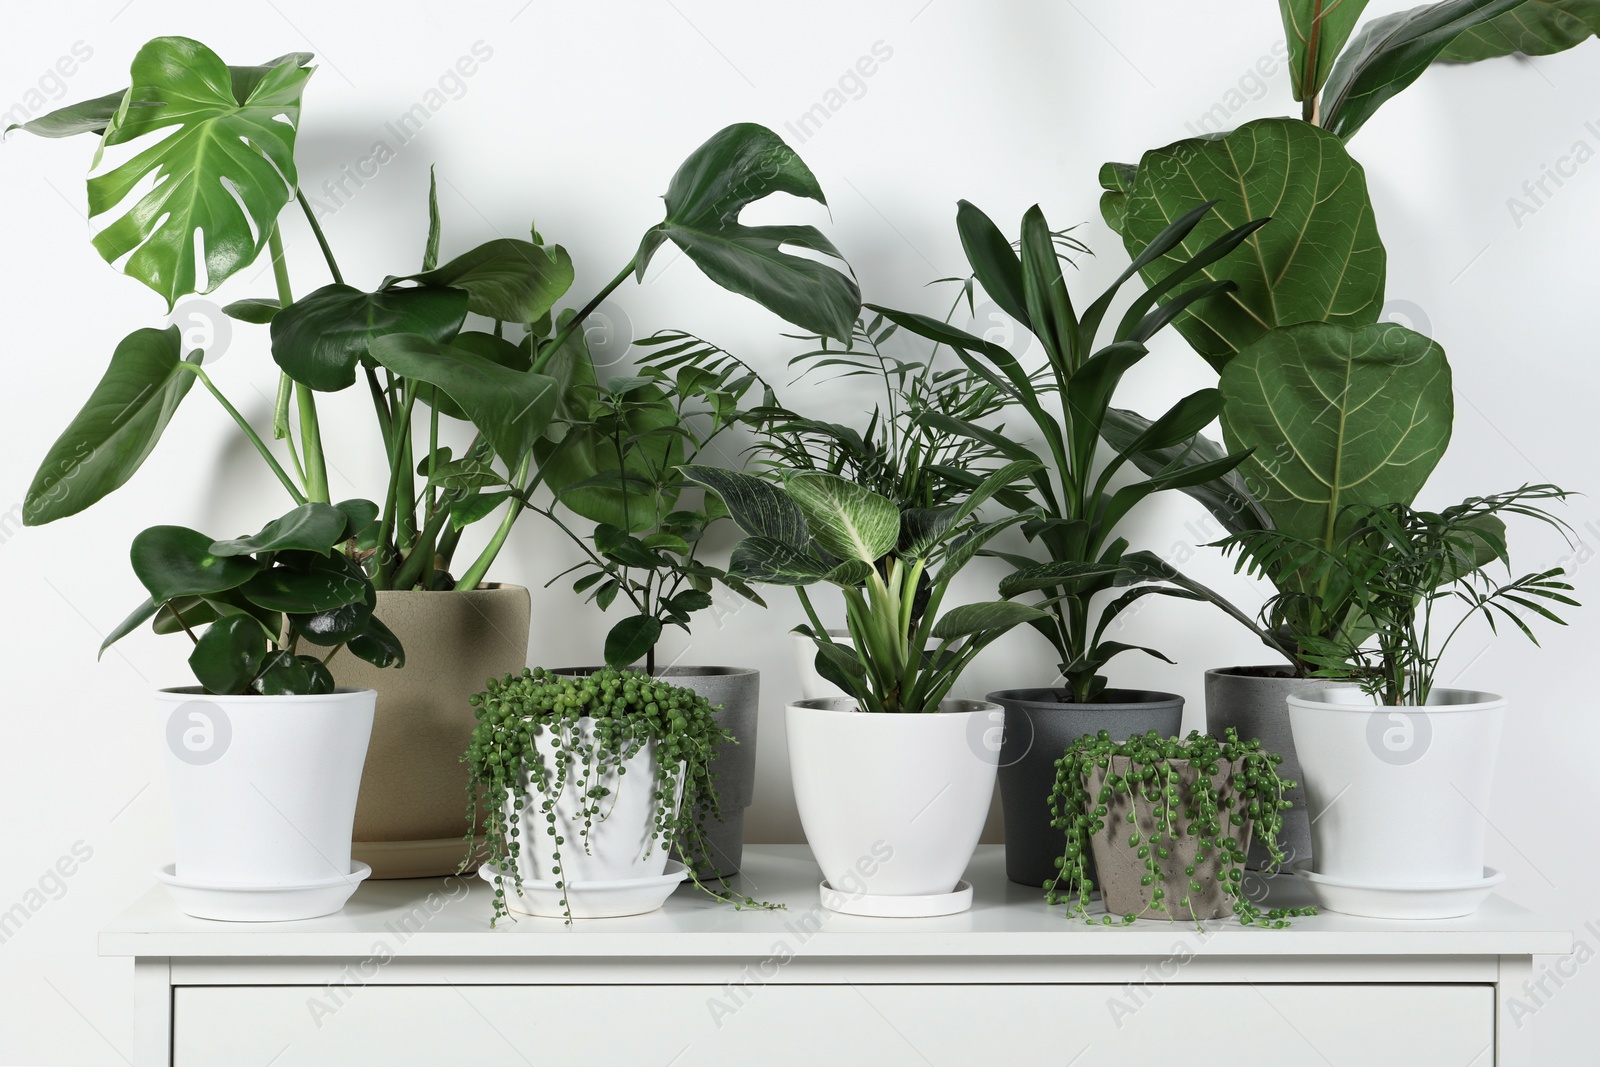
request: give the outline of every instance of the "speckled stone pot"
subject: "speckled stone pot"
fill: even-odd
[[[371,865],[374,878],[432,877],[452,874],[466,857],[468,767],[461,761],[476,722],[469,698],[484,689],[487,679],[522,670],[526,664],[531,602],[527,588],[508,585],[465,591],[379,591],[375,614],[401,641],[407,657],[404,668],[378,669],[343,650],[329,664],[340,685],[377,689],[376,715],[362,777],[354,828],[353,858]]]

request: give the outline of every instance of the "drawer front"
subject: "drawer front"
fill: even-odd
[[[632,1063],[678,1067],[822,1062],[822,1056],[882,1067],[953,1067],[1005,1061],[1080,1067],[1157,1063],[1204,1067],[1276,1062],[1363,1067],[1486,1067],[1493,1062],[1493,989],[1482,985],[981,985],[755,985],[743,986],[366,986],[329,990],[302,986],[179,987],[174,993],[174,1063],[179,1067],[461,1063],[476,1055],[491,1064]]]

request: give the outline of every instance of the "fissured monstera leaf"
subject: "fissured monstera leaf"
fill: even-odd
[[[107,149],[166,131],[125,161],[88,179],[89,213],[92,219],[122,209],[94,238],[95,247],[109,263],[123,262],[122,270],[162,295],[170,308],[183,294],[209,292],[254,260],[265,247],[281,209],[291,200],[298,181],[293,152],[302,92],[311,72],[306,54],[287,55],[271,67],[229,68],[215,53],[195,40],[164,36],[144,45],[131,66],[132,84],[106,128],[96,160],[97,168]],[[204,259],[205,278],[197,277],[196,258]],[[129,198],[153,181],[136,202]]]
[[[195,381],[195,374],[184,366],[179,329],[175,326],[162,330],[147,328],[134,331],[119,343],[105,372],[86,403],[48,452],[25,497],[23,516],[25,525],[41,525],[83,510],[127,482],[153,450],[177,407]],[[196,351],[190,360],[197,363],[202,353]]]
[[[1510,11],[1459,35],[1438,57],[1441,62],[1467,63],[1515,54],[1531,56],[1553,54],[1573,47],[1600,33],[1600,0],[1527,0]]]
[[[1239,353],[1222,374],[1224,438],[1230,450],[1255,449],[1239,470],[1278,530],[1327,545],[1336,537],[1340,510],[1354,504],[1411,503],[1449,443],[1453,418],[1451,372],[1442,348],[1425,336],[1389,322],[1355,329],[1324,323],[1308,323],[1273,330]]]
[[[1147,284],[1161,278],[1223,234],[1265,215],[1273,220],[1249,236],[1240,247],[1200,272],[1205,279],[1235,281],[1236,290],[1192,306],[1173,321],[1178,331],[1219,372],[1242,349],[1273,327],[1322,320],[1357,327],[1378,322],[1384,298],[1386,253],[1379,238],[1363,171],[1336,136],[1296,119],[1263,119],[1246,124],[1226,136],[1194,138],[1146,153],[1135,170],[1113,163],[1102,170],[1102,209],[1108,222],[1117,227],[1131,255],[1139,253],[1176,218],[1210,200],[1218,203],[1171,252],[1142,271]]]
[[[1364,26],[1337,60],[1324,88],[1322,126],[1338,136],[1347,140],[1388,100],[1410,85],[1459,37],[1522,6],[1527,0],[1447,0],[1374,19]]]
[[[333,393],[355,384],[356,370],[377,338],[393,334],[416,334],[438,343],[453,339],[463,324],[468,308],[468,294],[458,289],[425,287],[388,289],[368,294],[348,285],[330,284],[310,293],[273,316],[270,329],[273,359],[290,378],[314,390]]]
[[[794,225],[745,226],[738,219],[746,205],[779,192],[827,204],[821,188],[801,158],[771,130],[757,124],[742,123],[724,128],[694,152],[676,172],[665,195],[667,218],[646,233],[635,260],[636,274],[641,281],[652,256],[664,241],[671,240],[711,279],[728,290],[753,299],[786,320],[806,330],[841,340],[850,338],[860,306],[860,291],[853,279],[833,267],[783,250],[785,245],[802,248],[843,260],[835,246],[815,227]]]
[[[1295,100],[1300,101],[1314,99],[1329,75],[1336,57],[1349,38],[1367,5],[1367,0],[1278,0],[1290,57],[1289,65]]]

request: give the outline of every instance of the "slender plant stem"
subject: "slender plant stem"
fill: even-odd
[[[320,248],[333,280],[337,284],[343,284],[343,278],[321,226],[303,193],[297,189],[296,196]]]
[[[325,461],[322,449],[318,416],[313,393],[309,388],[297,382],[295,390],[300,419],[301,437],[305,453],[304,457],[307,480],[306,487],[308,497],[314,501],[326,503],[330,501]]]
[[[268,447],[238,410],[225,397],[199,365],[185,362],[179,366],[195,375],[241,429],[294,500],[297,506],[307,503],[307,499],[273,455]]]
[[[469,590],[476,589],[501,550],[524,506],[522,497],[513,496],[499,526],[484,549],[458,582],[458,588]],[[512,479],[513,486],[519,484],[527,477],[532,460],[531,453],[523,457]]]
[[[280,308],[286,308],[293,302],[292,293],[280,231],[276,225],[269,237],[270,256]],[[274,407],[273,426],[275,439],[289,440],[291,449],[295,446],[290,436],[289,413],[293,384],[287,373],[281,373]],[[300,465],[297,457],[296,466]]]
[[[391,444],[389,453],[390,471],[390,481],[386,493],[378,542],[379,563],[374,579],[377,589],[388,589],[396,566],[395,553],[390,552],[390,543],[394,530],[396,499],[399,489],[400,442],[398,436]],[[403,398],[398,421],[408,426],[415,399],[414,390],[402,386]]]
[[[544,347],[542,352],[531,367],[531,373],[541,373],[553,357],[563,346],[573,333],[580,329],[583,323],[594,310],[633,273],[636,261],[631,259],[626,267],[560,329],[552,340]]]

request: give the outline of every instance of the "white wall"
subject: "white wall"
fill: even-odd
[[[370,153],[372,142],[480,40],[494,55],[327,224],[350,281],[369,286],[421,254],[428,164],[439,163],[447,251],[537,225],[572,251],[584,298],[626,262],[678,160],[724,123],[753,119],[780,131],[800,150],[830,195],[831,214],[808,204],[761,205],[750,217],[807,218],[825,226],[855,266],[870,300],[932,310],[931,278],[965,272],[952,222],[956,198],[971,198],[1010,229],[1034,201],[1059,225],[1077,221],[1100,257],[1084,262],[1079,292],[1095,292],[1126,260],[1096,210],[1098,165],[1174,140],[1217,102],[1247,119],[1291,108],[1281,68],[1263,96],[1250,73],[1281,39],[1270,0],[982,3],[960,0],[762,5],[715,0],[607,4],[394,2],[377,7],[288,0],[245,6],[174,0],[101,0],[91,3],[16,6],[0,39],[0,110],[42,87],[67,102],[120,88],[138,44],[161,33],[197,37],[237,64],[306,48],[320,54],[299,142],[303,186],[313,192]],[[128,538],[146,524],[177,521],[226,535],[253,528],[284,501],[218,409],[197,389],[138,478],[93,511],[44,529],[16,530],[19,503],[42,452],[75,412],[122,334],[165,318],[159,298],[109,269],[87,243],[82,180],[92,144],[11,137],[0,154],[0,276],[7,388],[0,390],[0,574],[9,611],[0,665],[10,691],[0,735],[0,910],[25,900],[37,913],[0,947],[0,1062],[115,1063],[131,1046],[130,967],[95,957],[95,930],[151,884],[151,869],[169,858],[166,797],[146,709],[149,688],[183,680],[182,647],[140,634],[96,664],[98,638],[141,595],[125,561]],[[1566,155],[1600,149],[1600,44],[1559,57],[1431,73],[1358,135],[1390,257],[1389,296],[1448,349],[1455,369],[1459,414],[1454,443],[1423,499],[1430,504],[1546,479],[1589,494],[1571,509],[1590,551],[1600,540],[1593,441],[1598,362],[1592,334],[1600,164],[1582,166],[1533,213],[1514,220],[1507,201]],[[1454,683],[1505,692],[1512,700],[1489,835],[1490,862],[1511,873],[1505,891],[1563,928],[1596,918],[1591,758],[1600,733],[1583,680],[1600,613],[1586,611],[1537,650],[1515,638],[1466,640],[1447,674]],[[779,705],[795,681],[785,631],[798,612],[781,593],[768,614],[752,607],[695,635],[692,660],[759,665],[767,691],[754,831],[769,841],[797,833],[786,777]],[[636,336],[669,326],[701,332],[783,377],[781,325],[664,252],[645,284],[620,291]],[[1197,725],[1204,668],[1264,658],[1249,636],[1201,605],[1150,605],[1129,635],[1162,646],[1178,665],[1122,659],[1113,681],[1183,693]],[[379,465],[364,399],[353,391],[324,406],[336,494],[375,496]],[[593,660],[605,621],[573,605],[563,585],[537,599],[532,659],[547,663]],[[1527,1021],[1551,1063],[1583,1046],[1600,999],[1600,977],[1585,968]],[[275,379],[262,330],[239,326],[213,369],[220,384],[251,417],[264,418]],[[1171,334],[1129,382],[1128,403],[1147,411],[1207,382],[1203,364]],[[1181,557],[1209,537],[1200,508],[1179,497],[1151,504],[1130,528],[1135,543]],[[1053,659],[1032,634],[1016,634],[971,672],[967,692],[1048,681]],[[496,576],[538,587],[572,558],[550,530],[525,522]],[[787,129],[876,46],[893,52],[812,138]],[[300,292],[323,283],[309,236],[293,227],[289,253]],[[1248,600],[1252,590],[1203,550],[1191,570]],[[1518,542],[1526,566],[1555,565],[1565,547],[1535,533]],[[93,52],[62,88],[47,73],[76,46]],[[93,856],[59,885],[45,875],[74,845]],[[269,276],[232,281],[222,299],[269,292]],[[858,396],[819,389],[841,417],[859,409]],[[994,571],[970,576],[975,598]]]

